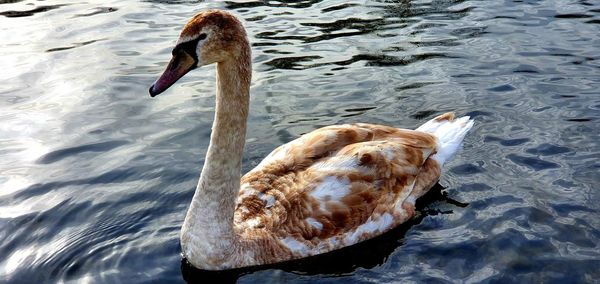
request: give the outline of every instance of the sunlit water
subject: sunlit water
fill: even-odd
[[[115,283],[216,280],[243,283],[383,283],[412,281],[457,282],[594,282],[600,280],[600,126],[600,2],[594,1],[274,1],[198,3],[194,1],[59,1],[0,0],[0,283],[83,281]],[[253,46],[254,73],[244,172],[253,167],[274,147],[318,127],[336,123],[369,122],[412,128],[447,110],[474,117],[476,122],[460,153],[447,166],[440,183],[445,188],[422,204],[420,217],[390,234],[344,253],[285,267],[216,275],[196,271],[181,263],[178,233],[201,169],[210,133],[214,101],[214,66],[194,71],[160,97],[150,99],[146,91],[168,61],[179,30],[189,17],[208,6],[229,9],[244,18]]]

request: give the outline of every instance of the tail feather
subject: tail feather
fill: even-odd
[[[454,155],[458,151],[467,132],[472,128],[474,121],[468,116],[461,117],[455,119],[453,113],[449,112],[441,115],[427,122],[415,130],[431,133],[438,138],[438,146],[437,153],[430,157],[435,160],[441,165],[442,165]]]

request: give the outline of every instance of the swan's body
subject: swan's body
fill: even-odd
[[[197,15],[185,26],[166,71],[149,90],[152,96],[159,94],[197,65],[217,63],[217,88],[215,117],[210,143],[199,182],[181,231],[181,244],[184,255],[191,264],[201,269],[218,270],[266,264],[315,255],[351,245],[384,233],[414,216],[414,201],[428,191],[440,178],[440,167],[457,149],[473,122],[467,116],[456,120],[450,112],[428,122],[416,130],[408,130],[379,125],[361,124],[330,126],[316,130],[277,148],[256,167],[240,179],[240,175],[247,120],[251,71],[250,49],[243,26],[233,15],[222,11],[210,10]]]

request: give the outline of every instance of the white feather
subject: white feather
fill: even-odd
[[[466,134],[472,127],[474,122],[470,118],[468,115],[451,121],[445,120],[439,121],[435,118],[427,122],[415,130],[431,133],[438,138],[438,146],[437,153],[431,157],[441,165],[442,165],[456,153],[461,145]]]
[[[350,183],[349,179],[345,177],[339,178],[331,176],[327,176],[320,184],[318,184],[311,194],[314,197],[319,200],[324,200],[329,199],[338,201],[350,193],[350,188],[349,190]]]
[[[359,239],[358,238],[365,233],[380,233],[390,228],[393,223],[393,217],[390,213],[385,213],[375,220],[370,217],[367,222],[359,226],[351,233],[347,234],[344,240],[347,245],[355,244]]]
[[[289,250],[295,253],[297,253],[306,254],[309,250],[309,248],[304,243],[300,242],[294,238],[289,236],[285,238],[280,240],[282,244],[286,246]]]
[[[323,224],[317,221],[316,219],[312,218],[307,218],[306,220],[310,225],[318,230],[322,230],[323,228]]]

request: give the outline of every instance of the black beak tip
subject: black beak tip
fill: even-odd
[[[154,96],[158,95],[158,93],[154,91],[154,85],[152,85],[149,89],[149,93],[151,97],[156,97]]]

